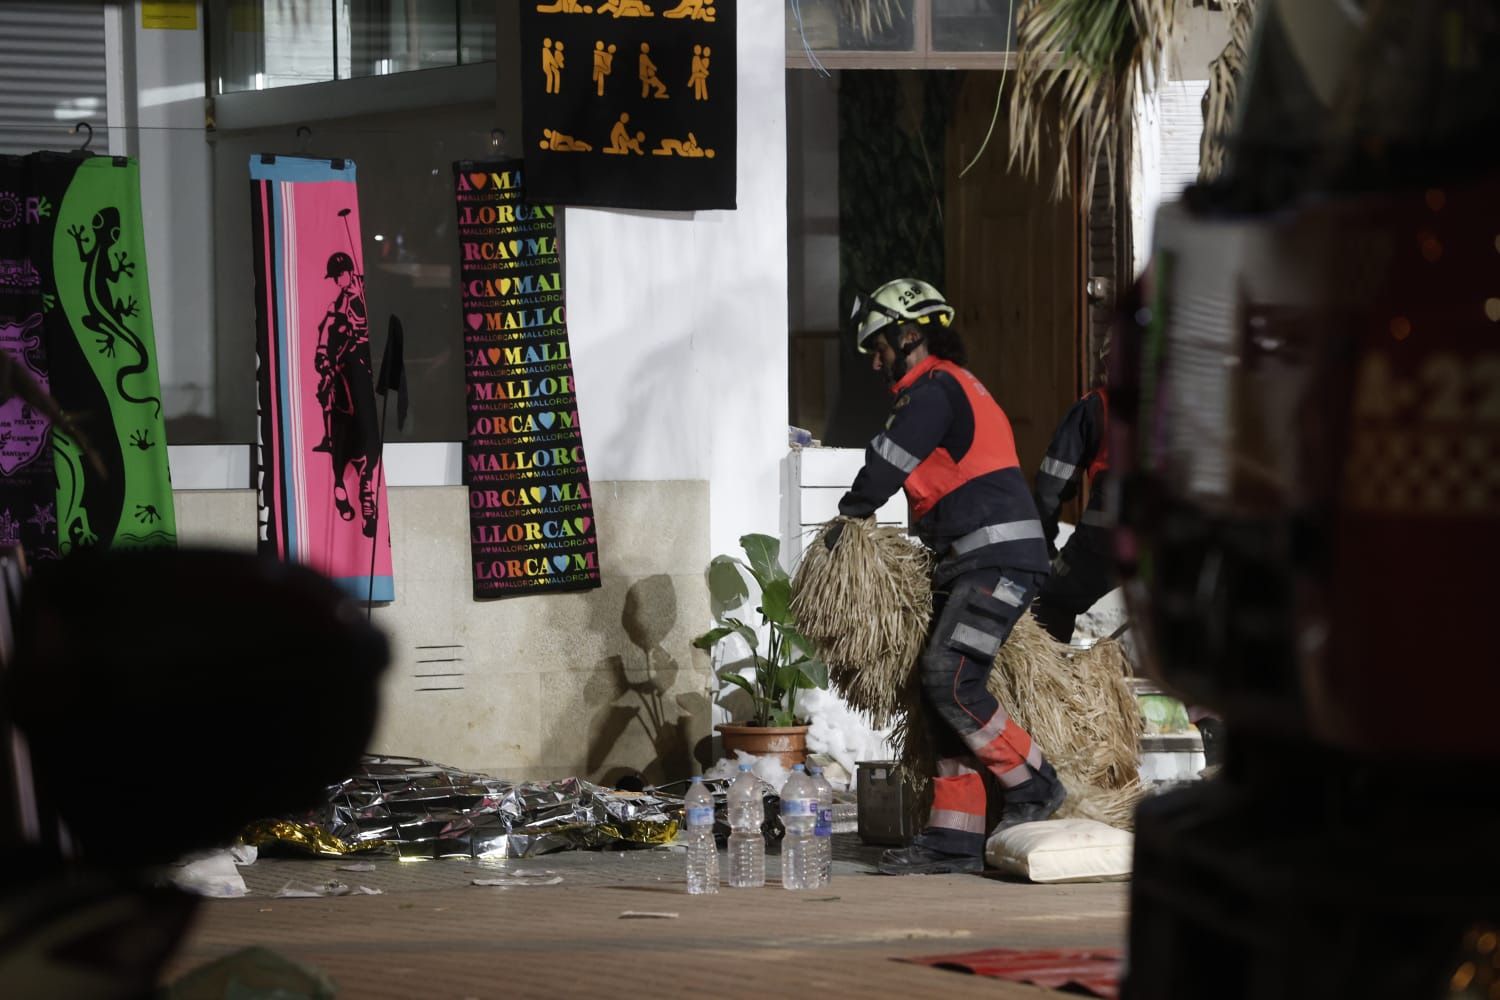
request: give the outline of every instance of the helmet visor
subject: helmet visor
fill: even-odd
[[[906,320],[901,314],[866,295],[856,294],[850,317],[851,321],[857,321],[856,346],[861,353],[868,353],[867,342],[878,331],[891,323],[900,323]]]

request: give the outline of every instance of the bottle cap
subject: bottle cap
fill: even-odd
[[[795,764],[792,769],[793,771],[800,772],[805,772],[805,766],[802,764]]]
[[[738,770],[741,772],[750,772],[752,769],[752,765],[743,763],[738,766]]]
[[[692,775],[690,781],[691,784],[701,784],[704,780],[701,775]]]
[[[812,775],[817,776],[823,774],[823,768],[818,766],[811,766],[806,770]]]

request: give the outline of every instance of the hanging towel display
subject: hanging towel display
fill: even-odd
[[[120,547],[176,544],[176,532],[145,253],[138,165],[130,158],[40,152],[27,158],[29,175],[26,206],[31,262],[40,281],[43,335],[49,391],[94,453],[88,456],[80,440],[53,426],[58,547],[62,555],[87,544]]]
[[[551,206],[523,204],[521,160],[454,164],[461,255],[468,429],[463,459],[469,493],[474,593],[476,598],[600,587],[595,527],[570,358],[554,212]]]
[[[44,392],[48,386],[46,354],[43,342],[43,303],[40,272],[34,261],[49,262],[51,252],[41,253],[38,202],[31,185],[32,161],[19,156],[0,156],[0,347],[12,366],[25,372]],[[20,544],[31,561],[58,557],[56,506],[57,483],[54,469],[49,420],[17,393],[0,401],[0,548]],[[13,394],[16,388],[6,378],[7,389]]]
[[[266,156],[250,160],[257,332],[259,416],[256,469],[261,552],[308,564],[328,575],[358,599],[394,600],[387,508],[369,344],[354,162]]]
[[[521,34],[523,121],[529,200],[535,203],[584,205],[664,210],[733,209],[736,203],[736,3],[731,0],[611,0],[590,4],[567,0],[523,0]]]

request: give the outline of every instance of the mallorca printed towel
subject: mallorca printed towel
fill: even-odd
[[[464,448],[464,469],[469,490],[474,594],[475,598],[599,588],[596,534],[570,358],[553,206],[529,206],[523,203],[521,160],[454,164],[460,242],[469,430]]]
[[[323,571],[358,599],[395,600],[379,428],[372,378],[354,162],[255,155],[250,161],[256,292],[259,413],[257,460],[261,551],[303,562]]]

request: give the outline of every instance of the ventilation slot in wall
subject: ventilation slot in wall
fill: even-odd
[[[442,644],[438,645],[420,645],[415,647],[416,661],[413,673],[415,692],[458,691],[464,689],[465,664],[465,646],[458,644]]]

